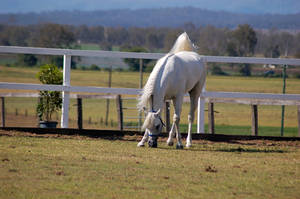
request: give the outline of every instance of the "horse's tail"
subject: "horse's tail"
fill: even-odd
[[[193,44],[189,38],[189,37],[186,32],[185,32],[181,34],[177,39],[175,43],[169,53],[175,54],[175,53],[183,51],[192,51],[196,52],[196,48],[194,44]]]

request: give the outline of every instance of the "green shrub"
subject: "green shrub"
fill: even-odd
[[[18,56],[18,62],[23,65],[28,66],[34,66],[36,65],[38,60],[35,55],[29,54],[22,54]]]
[[[213,65],[211,72],[212,75],[229,75],[223,71],[220,66],[216,65]]]
[[[101,70],[100,67],[94,64],[92,64],[89,69],[92,70],[97,70],[97,71]]]
[[[37,111],[38,116],[41,121],[51,121],[52,114],[60,110],[62,105],[62,99],[59,91],[40,91],[39,94],[39,100],[36,111]],[[63,76],[62,72],[58,69],[58,67],[52,64],[49,64],[42,66],[40,71],[38,72],[37,77],[39,79],[41,83],[46,84],[52,84],[61,85],[63,82]]]

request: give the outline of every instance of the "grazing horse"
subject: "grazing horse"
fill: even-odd
[[[160,116],[165,100],[172,100],[174,107],[173,123],[169,135],[167,142],[169,146],[173,146],[173,138],[176,132],[177,143],[176,148],[181,149],[183,148],[179,126],[183,100],[185,94],[189,92],[190,98],[190,111],[188,117],[189,126],[188,127],[188,136],[186,142],[186,147],[191,147],[192,143],[192,138],[191,133],[195,110],[197,107],[199,97],[206,78],[206,72],[202,58],[197,54],[194,46],[185,32],[179,36],[170,52],[160,59],[157,62],[146,84],[143,89],[142,94],[139,99],[138,106],[140,111],[144,110],[146,115],[142,129],[146,131],[142,139],[138,144],[139,147],[143,146],[147,140],[150,147],[157,147],[157,138],[161,131],[164,124]],[[149,103],[150,106],[147,111],[146,107]]]

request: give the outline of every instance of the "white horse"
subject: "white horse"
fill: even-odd
[[[199,97],[206,78],[206,72],[202,58],[195,52],[195,48],[186,33],[184,33],[179,36],[170,52],[162,58],[158,60],[145,86],[139,99],[138,106],[139,110],[145,110],[146,114],[145,120],[142,129],[146,131],[142,139],[138,144],[139,147],[144,146],[145,142],[149,139],[148,143],[150,147],[157,147],[157,138],[161,131],[164,124],[163,123],[160,114],[166,100],[172,100],[174,107],[174,112],[172,128],[171,128],[167,142],[169,146],[173,146],[173,138],[176,132],[177,143],[176,148],[182,149],[183,147],[179,130],[179,124],[184,94],[189,93],[190,97],[190,111],[188,117],[189,126],[188,127],[188,136],[186,142],[186,147],[192,147],[192,138],[191,133],[195,110],[197,107]],[[149,111],[146,111],[147,104],[150,104]]]

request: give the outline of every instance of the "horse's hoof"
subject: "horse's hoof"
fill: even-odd
[[[172,142],[167,142],[168,147],[169,146],[173,146],[174,143]]]
[[[148,142],[148,146],[151,148],[157,148],[157,142]]]
[[[191,148],[193,146],[190,144],[186,144],[187,149],[188,148]]]
[[[137,145],[137,147],[143,147],[146,146],[142,143],[140,141]]]
[[[176,148],[177,149],[183,149],[183,145],[178,145],[177,143]]]

